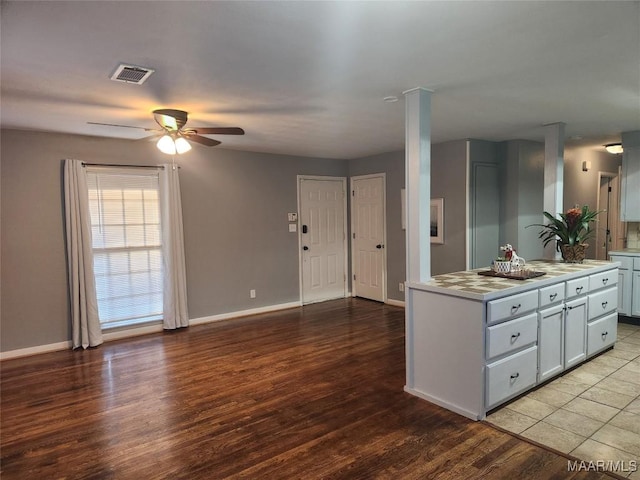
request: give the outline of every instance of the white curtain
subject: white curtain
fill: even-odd
[[[99,320],[93,264],[91,229],[91,222],[88,201],[88,195],[85,171],[81,161],[66,159],[64,167],[64,184],[67,254],[71,309],[72,333],[72,343],[74,349],[80,347],[86,348],[99,345],[103,342],[101,328]]]
[[[164,271],[164,303],[163,307],[164,323],[164,329],[174,329],[188,326],[186,278],[181,200],[178,172],[178,166],[166,163],[160,173],[160,190],[162,223]]]

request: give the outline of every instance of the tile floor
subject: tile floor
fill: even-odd
[[[536,390],[496,411],[487,417],[487,422],[585,461],[623,461],[627,467],[631,461],[636,461],[639,469],[635,472],[616,472],[631,479],[640,479],[640,326],[618,323],[618,339],[615,348],[604,353]]]

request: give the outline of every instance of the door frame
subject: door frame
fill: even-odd
[[[388,299],[387,291],[388,287],[387,282],[388,273],[387,262],[387,234],[386,211],[386,172],[356,176],[350,176],[350,190],[352,194],[350,198],[350,211],[351,219],[350,232],[351,272],[350,278],[351,292],[351,296],[356,297],[356,284],[353,279],[356,269],[356,258],[354,236],[354,204],[353,200],[354,196],[354,180],[361,180],[373,178],[382,178],[382,213],[383,243],[384,247],[382,251],[383,256],[382,261],[382,287],[383,293],[381,302],[386,303]]]
[[[620,211],[619,207],[620,185],[620,178],[619,173],[599,171],[598,174],[596,197],[596,211],[600,208],[601,195],[600,194],[602,178],[608,178],[611,183],[615,178],[618,183],[617,190],[617,198],[611,199],[610,197],[610,202],[617,202],[618,206],[617,213],[617,217],[613,219],[609,217],[609,208],[607,212],[607,219],[611,224],[615,223],[614,229],[617,235],[617,231],[620,227]],[[596,221],[597,228],[595,238],[596,243],[594,252],[597,259],[600,246],[601,235],[600,220],[601,216],[600,215]],[[616,240],[614,239],[611,246],[612,249],[616,249]],[[609,257],[607,248],[605,252],[605,261]]]
[[[349,251],[347,245],[348,228],[347,225],[347,201],[347,177],[307,175],[297,175],[297,197],[298,223],[297,227],[298,233],[298,251],[299,273],[299,297],[301,305],[305,305],[304,299],[303,280],[303,258],[302,249],[303,243],[302,239],[301,218],[302,209],[301,200],[301,181],[306,180],[335,181],[341,181],[344,193],[343,202],[343,229],[344,233],[343,237],[344,275],[344,291],[343,298],[349,296],[348,288],[349,284],[347,281],[348,271],[348,261]]]

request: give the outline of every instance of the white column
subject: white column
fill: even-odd
[[[564,211],[563,202],[564,139],[565,124],[561,122],[557,123],[545,125],[545,150],[543,210],[555,216]],[[556,251],[556,242],[551,242],[545,247],[543,255],[545,259],[560,259],[560,253]],[[547,220],[543,218],[543,223],[547,223]]]
[[[411,282],[428,282],[431,277],[430,246],[430,199],[431,139],[430,135],[431,91],[423,88],[415,88],[404,92],[406,105],[405,170],[407,228],[406,233],[406,263],[407,279]]]

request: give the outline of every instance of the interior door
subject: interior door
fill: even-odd
[[[331,177],[299,177],[300,244],[301,250],[301,287],[302,303],[312,303],[346,296],[346,179]]]
[[[608,173],[601,173],[598,197],[598,203],[597,210],[601,212],[596,218],[596,259],[603,260],[608,259],[608,252],[618,248],[622,248],[624,233],[620,233],[619,194],[619,178],[617,175]]]
[[[354,296],[385,302],[386,266],[385,243],[385,178],[383,174],[357,177],[352,177],[351,183],[352,197],[351,213],[352,217],[352,250],[353,254],[352,265],[354,277],[352,286]]]

